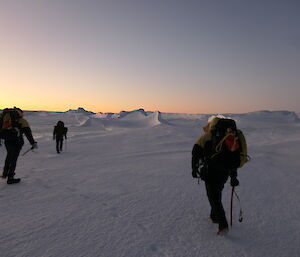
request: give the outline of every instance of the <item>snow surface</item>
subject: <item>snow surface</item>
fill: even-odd
[[[0,257],[28,256],[33,257],[60,256],[85,257],[89,256],[118,257],[166,256],[173,257],[198,256],[205,257],[298,257],[300,252],[300,160],[299,156],[300,144],[300,124],[298,116],[292,112],[281,111],[275,112],[265,111],[241,114],[223,114],[235,119],[246,136],[252,161],[239,170],[240,185],[237,189],[244,213],[244,222],[238,223],[239,203],[234,199],[234,224],[228,235],[223,237],[216,235],[217,226],[209,222],[209,207],[203,183],[198,184],[191,176],[191,151],[194,143],[199,136],[210,115],[172,114],[140,110],[107,115],[72,110],[64,113],[38,112],[28,112],[25,116],[31,125],[34,136],[38,143],[39,149],[19,158],[16,173],[23,180],[18,185],[7,185],[4,179],[0,185],[0,216],[1,220],[0,245]],[[69,129],[68,139],[62,154],[56,154],[52,133],[53,127],[59,120],[63,120]],[[230,187],[227,182],[223,195],[224,206],[229,217],[230,197]],[[0,149],[0,162],[3,167],[6,152],[3,145]],[[26,140],[22,153],[30,147]]]

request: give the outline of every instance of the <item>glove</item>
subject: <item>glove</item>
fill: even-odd
[[[230,183],[232,187],[235,187],[239,185],[239,180],[235,177],[231,178],[231,179]]]
[[[38,147],[37,142],[34,142],[32,145],[31,149],[37,149]]]
[[[205,181],[207,179],[208,171],[207,165],[203,165],[200,170],[200,176],[201,180]]]
[[[192,177],[194,178],[198,178],[200,174],[199,173],[198,169],[193,169],[192,172]]]

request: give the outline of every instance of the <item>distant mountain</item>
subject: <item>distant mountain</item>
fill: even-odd
[[[76,110],[70,109],[66,112],[69,113],[71,112],[72,113],[77,113],[92,114],[96,114],[94,112],[88,111],[81,107],[80,107]]]

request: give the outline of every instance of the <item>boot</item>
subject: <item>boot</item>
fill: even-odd
[[[219,229],[219,231],[217,233],[218,235],[223,236],[227,235],[229,231],[228,226],[227,228]]]
[[[13,184],[18,183],[22,180],[20,178],[8,177],[7,182],[7,184]]]
[[[219,224],[219,232],[218,230],[217,234],[222,236],[227,235],[229,231],[227,222],[223,224]]]

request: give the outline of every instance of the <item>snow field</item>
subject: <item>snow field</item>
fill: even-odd
[[[209,222],[209,207],[203,183],[191,178],[191,151],[194,143],[202,132],[201,128],[210,116],[204,115],[183,115],[154,113],[145,115],[130,113],[119,118],[96,118],[84,113],[30,113],[27,117],[39,146],[38,152],[19,157],[16,174],[23,179],[19,185],[7,185],[4,179],[0,185],[0,217],[1,221],[0,248],[1,256],[7,257],[14,256],[92,256],[115,257],[168,256],[172,257],[193,256],[264,257],[299,256],[300,248],[299,216],[300,210],[299,198],[300,162],[298,156],[300,148],[300,127],[297,120],[291,121],[293,114],[266,112],[239,115],[237,121],[246,136],[252,161],[239,170],[240,185],[236,190],[240,198],[244,214],[244,222],[238,223],[239,204],[234,198],[234,224],[227,237],[216,236],[217,226]],[[67,147],[60,155],[56,155],[52,132],[53,127],[60,118],[69,128]],[[223,202],[229,219],[230,195],[231,188],[227,182],[223,195]],[[5,155],[5,148],[0,147],[0,160],[3,166]],[[27,141],[22,151],[29,147]]]

